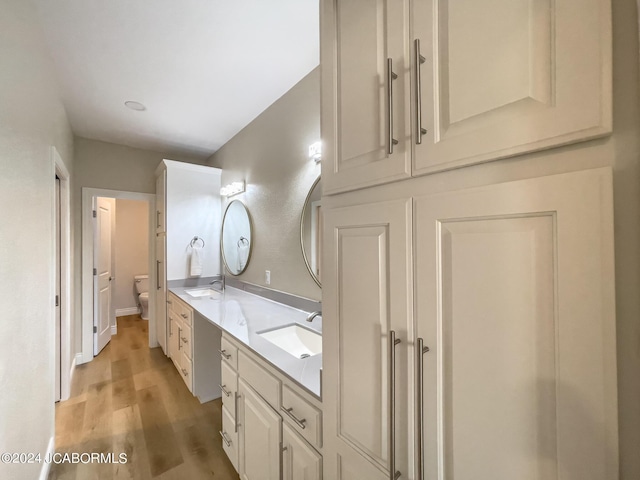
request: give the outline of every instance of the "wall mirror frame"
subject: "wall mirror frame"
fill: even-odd
[[[228,273],[234,276],[242,274],[246,269],[250,260],[253,247],[253,224],[251,216],[245,204],[238,200],[233,200],[227,205],[222,222],[221,240],[220,244],[222,260],[225,268]]]
[[[320,202],[322,190],[320,175],[312,185],[305,200],[300,221],[300,243],[303,257],[306,266],[311,276],[317,285],[321,288],[321,259],[322,217],[321,206]]]

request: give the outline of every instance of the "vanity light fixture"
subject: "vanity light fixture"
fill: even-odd
[[[321,160],[321,142],[319,141],[309,146],[309,158],[314,161],[317,165]]]
[[[225,186],[220,189],[220,195],[228,197],[242,193],[245,191],[245,184],[244,180],[239,182],[234,182]]]

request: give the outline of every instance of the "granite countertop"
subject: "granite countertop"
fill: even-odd
[[[174,287],[168,289],[190,306],[205,319],[228,334],[318,398],[321,396],[320,372],[322,367],[322,354],[301,359],[294,356],[261,337],[258,333],[294,324],[322,333],[322,318],[317,316],[312,322],[306,322],[307,312],[228,286],[219,296],[193,298],[184,291],[205,286],[197,287]]]

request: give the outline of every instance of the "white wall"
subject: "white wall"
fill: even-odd
[[[44,455],[54,431],[54,356],[53,275],[54,270],[53,223],[54,172],[50,155],[50,146],[55,145],[68,169],[73,176],[73,139],[64,109],[58,96],[53,67],[40,31],[35,10],[30,2],[23,0],[0,0],[0,171],[0,289],[3,307],[0,345],[0,452],[39,452]],[[0,479],[38,479],[42,464],[0,464]]]
[[[313,183],[320,174],[320,167],[308,159],[308,146],[320,140],[320,97],[319,68],[316,68],[235,136],[209,159],[209,164],[223,169],[222,185],[239,180],[246,180],[247,192],[232,198],[244,202],[252,218],[254,228],[252,254],[246,271],[236,278],[255,284],[266,286],[264,275],[265,270],[271,271],[271,288],[318,300],[321,298],[321,290],[313,280],[305,266],[300,245],[300,218],[305,199]],[[224,209],[229,202],[223,202]]]
[[[114,302],[116,312],[120,309],[135,308],[138,304],[138,296],[134,283],[134,275],[148,274],[148,253],[149,249],[148,240],[148,211],[149,207],[148,202],[132,200],[116,199],[116,238],[115,243],[116,279]]]

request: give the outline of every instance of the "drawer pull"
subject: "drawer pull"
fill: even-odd
[[[223,385],[219,384],[219,386],[224,394],[228,397],[231,395],[231,392],[226,389],[226,385]]]
[[[172,301],[168,300],[167,299],[167,304],[172,305]]]
[[[222,357],[223,357],[228,360],[231,358],[231,354],[229,354],[225,351],[227,350],[218,350]]]
[[[232,440],[228,439],[226,432],[223,432],[221,431],[219,432],[223,440],[227,447],[231,447],[232,442],[230,441]]]
[[[183,343],[188,343],[188,339],[184,337],[181,337]]]
[[[181,369],[183,374],[185,377],[188,376],[188,373],[186,369],[183,368]]]
[[[189,318],[188,317],[188,315],[183,313],[180,315],[185,319]]]
[[[306,419],[298,419],[293,413],[293,407],[288,408],[282,407],[281,406],[281,411],[285,413],[290,418],[302,429],[306,428],[305,422],[306,424]]]

